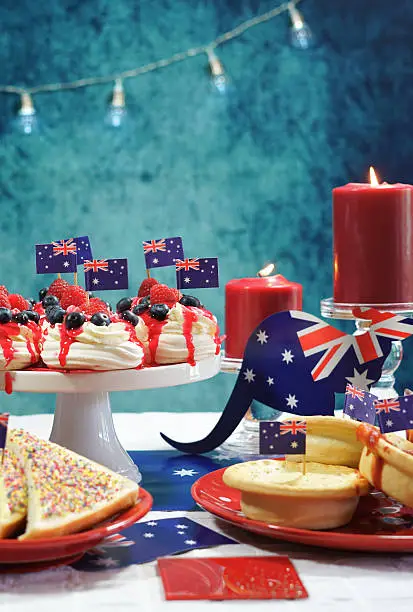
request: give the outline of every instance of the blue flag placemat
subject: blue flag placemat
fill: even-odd
[[[142,480],[141,484],[154,498],[153,510],[164,511],[182,510],[191,511],[199,509],[191,495],[191,488],[193,483],[202,476],[210,472],[241,461],[239,458],[229,459],[223,459],[213,453],[208,456],[192,455],[186,455],[172,449],[171,451],[129,451],[129,454],[142,473]]]

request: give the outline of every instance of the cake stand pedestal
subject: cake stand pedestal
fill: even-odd
[[[374,308],[379,311],[391,312],[393,314],[399,314],[408,317],[413,316],[413,303],[379,304],[380,305],[362,304],[338,303],[332,297],[321,300],[320,307],[321,315],[326,318],[340,320],[354,320],[356,328],[355,334],[360,334],[364,332],[369,328],[370,324],[369,320],[357,319],[353,314],[353,309],[357,307],[366,308]],[[396,397],[399,395],[395,388],[395,373],[402,361],[403,355],[403,349],[402,342],[398,341],[393,341],[391,351],[383,365],[381,378],[371,387],[370,392],[380,399],[388,399]]]
[[[1,374],[0,389],[6,389],[6,375],[11,376],[12,392],[56,393],[56,406],[50,440],[111,469],[137,482],[141,480],[140,472],[118,440],[113,421],[109,393],[117,391],[132,391],[182,385],[201,381],[215,376],[220,370],[220,355],[199,362],[194,366],[182,364],[146,368],[139,370],[122,370],[106,372],[61,372],[42,370],[15,371]]]

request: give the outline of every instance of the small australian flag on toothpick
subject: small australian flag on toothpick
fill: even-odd
[[[128,289],[128,271],[127,258],[117,259],[87,260],[83,262],[85,277],[85,286],[87,291],[112,290]]]
[[[413,395],[407,395],[389,399],[375,399],[374,406],[381,432],[386,433],[405,430],[413,428]]]
[[[172,237],[154,240],[144,241],[143,245],[146,269],[170,266],[174,266],[177,259],[182,259],[184,256],[182,237]]]
[[[306,436],[307,428],[305,420],[292,419],[283,421],[260,421],[259,444],[259,450],[260,454],[269,455],[274,454],[278,455],[305,454],[306,450]]]
[[[39,244],[35,246],[36,256],[36,270],[37,274],[62,273],[76,272],[77,268],[77,245],[73,238],[66,240],[61,240],[47,244]]]
[[[175,263],[176,267],[177,289],[205,288],[219,287],[218,260],[217,258],[203,258],[187,259],[177,259]]]
[[[372,394],[349,383],[346,386],[344,407],[343,412],[352,419],[375,425],[376,413],[374,406],[374,402],[378,398]]]
[[[0,414],[0,449],[4,449],[6,445],[7,433],[9,417],[9,413],[2,413],[4,414]]]

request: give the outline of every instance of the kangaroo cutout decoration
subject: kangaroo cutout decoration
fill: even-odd
[[[334,414],[335,393],[345,393],[346,383],[368,390],[369,386],[380,378],[383,364],[391,349],[391,340],[404,340],[413,334],[413,319],[369,308],[358,308],[352,310],[355,317],[371,321],[371,326],[359,335],[349,335],[333,327],[317,317],[301,311],[285,311],[269,316],[251,334],[246,347],[242,364],[234,389],[220,418],[214,428],[203,440],[187,443],[176,442],[161,432],[162,439],[178,450],[188,453],[206,453],[221,445],[233,432],[241,421],[254,399],[274,409],[302,416]]]

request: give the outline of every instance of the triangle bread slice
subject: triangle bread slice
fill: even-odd
[[[41,440],[35,436],[19,430],[12,430],[8,439],[8,446],[22,458],[27,483],[28,503],[26,531],[19,539],[33,539],[55,537],[78,532],[92,527],[121,511],[133,506],[137,501],[140,488],[135,482],[73,452],[50,442]]]
[[[4,458],[0,472],[0,538],[7,538],[12,536],[23,528],[26,519],[27,509],[27,491],[23,466],[19,458],[11,451],[7,449],[4,452]],[[1,459],[1,450],[0,452],[0,461]]]

